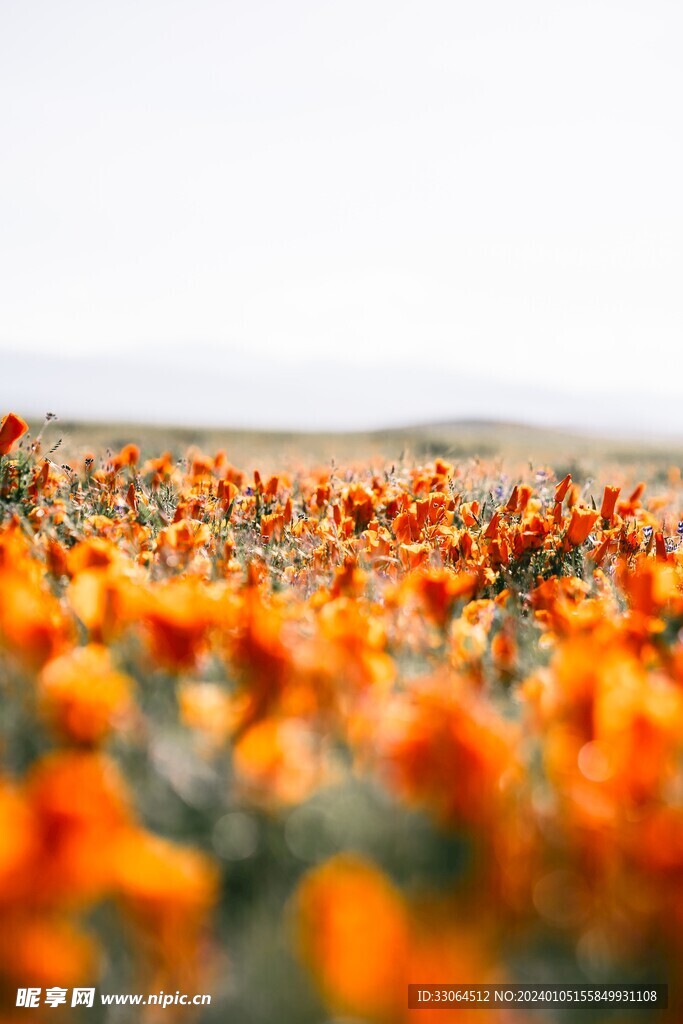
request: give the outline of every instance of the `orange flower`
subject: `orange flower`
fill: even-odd
[[[153,987],[197,987],[202,964],[200,959],[204,944],[202,938],[208,924],[208,915],[217,895],[217,873],[213,862],[199,851],[173,843],[140,830],[132,830],[121,836],[115,846],[115,886],[123,910],[133,929],[137,947],[151,975]]]
[[[496,818],[501,797],[501,780],[515,764],[514,742],[515,733],[489,706],[459,681],[447,678],[433,679],[416,691],[411,700],[400,703],[395,709],[395,715],[384,714],[380,745],[388,770],[389,780],[408,800],[428,804],[442,820],[480,826]]]
[[[610,486],[606,486],[604,490],[604,494],[600,513],[601,517],[608,520],[612,520],[617,499],[621,489],[620,487]]]
[[[428,545],[424,543],[416,543],[412,544],[400,544],[398,552],[401,563],[406,570],[414,570],[426,563],[430,555],[430,549]]]
[[[7,898],[11,898],[18,878],[28,870],[35,850],[36,824],[26,801],[17,789],[0,782],[0,902],[4,903]],[[0,929],[1,934],[5,929]]]
[[[567,474],[558,484],[555,490],[554,498],[556,503],[562,503],[571,485],[572,481],[571,474]]]
[[[99,753],[87,751],[62,751],[45,756],[33,766],[25,784],[26,797],[38,824],[41,847],[32,863],[32,878],[26,899],[38,902],[54,903],[61,900],[76,904],[100,898],[113,891],[116,858],[115,843],[121,833],[132,827],[134,820],[125,785],[114,762]]]
[[[181,683],[178,693],[179,710],[181,719],[185,725],[200,732],[211,742],[217,744],[225,740],[237,724],[239,712],[235,699],[217,684],[208,682],[188,682]]]
[[[507,622],[505,628],[498,632],[494,637],[491,643],[491,653],[495,666],[503,673],[510,673],[514,671],[517,659],[517,645],[514,636],[513,630]]]
[[[492,951],[486,937],[487,927],[479,915],[475,920],[449,896],[407,900],[374,864],[354,854],[340,854],[310,871],[302,880],[293,899],[293,924],[299,953],[326,1002],[335,1014],[386,1024],[400,1024],[416,1017],[406,1006],[406,987],[408,983],[439,984],[446,978],[458,984],[484,984],[498,979],[492,969]],[[459,1003],[455,1009],[442,1005],[438,1011],[421,1010],[420,1017],[430,1021],[455,1021],[472,1024],[480,1018],[479,1011],[469,1010],[467,1003]],[[487,1019],[499,1021],[495,1009]]]
[[[640,500],[646,488],[645,482],[640,482],[632,492],[627,500],[619,503],[618,510],[622,515],[627,516],[634,515],[637,510],[640,506]]]
[[[445,624],[456,600],[470,597],[476,589],[478,581],[477,575],[471,572],[455,573],[444,570],[439,570],[417,576],[413,584],[417,593],[421,596],[428,612],[440,626]]]
[[[133,466],[138,464],[140,459],[140,449],[136,444],[130,443],[123,447],[118,455],[114,458],[114,466],[118,469],[124,466]]]
[[[126,503],[133,512],[138,513],[138,505],[136,491],[135,486],[132,482],[127,490],[126,499]]]
[[[355,856],[341,855],[310,872],[300,885],[294,901],[295,923],[299,949],[328,1003],[339,1012],[376,1020],[398,1020],[405,1001],[409,929],[405,907],[398,892],[377,868]]]
[[[56,914],[38,914],[30,912],[13,912],[5,916],[0,934],[0,960],[4,974],[8,975],[15,986],[21,986],[29,977],[32,983],[46,988],[55,984],[55,978],[59,977],[59,986],[91,984],[96,974],[99,949],[92,936]],[[3,1021],[11,1019],[3,1016]]]
[[[33,578],[31,573],[10,572],[0,575],[0,640],[26,664],[36,667],[62,650],[71,632],[71,626],[56,599]]]
[[[590,509],[578,507],[573,507],[570,522],[567,534],[567,539],[571,545],[577,546],[585,542],[593,527],[598,518],[598,513]]]
[[[391,525],[396,539],[401,543],[408,544],[418,539],[420,535],[420,528],[418,524],[416,515],[407,509],[394,518]]]
[[[460,514],[466,527],[471,527],[477,524],[477,519],[480,509],[480,503],[477,501],[473,501],[468,503],[463,503],[460,507]]]
[[[174,844],[140,830],[131,830],[123,834],[117,844],[115,872],[117,887],[126,899],[134,903],[141,913],[157,916],[175,910],[203,913],[209,909],[214,899],[216,878],[213,866],[209,859],[197,851]]]
[[[319,738],[303,722],[269,717],[253,725],[234,748],[234,765],[239,787],[261,805],[288,805],[302,802],[324,781],[328,781],[329,771],[321,754]]]
[[[518,511],[524,511],[529,503],[532,493],[532,488],[528,485],[523,485],[519,487],[518,496]]]
[[[264,514],[261,519],[260,527],[262,540],[266,541],[271,539],[276,541],[281,539],[284,531],[285,521],[283,513]]]
[[[609,552],[614,542],[612,538],[608,536],[603,540],[595,550],[591,553],[590,557],[596,565],[600,566]]]
[[[168,549],[182,553],[188,553],[200,548],[208,542],[211,534],[208,526],[197,519],[186,519],[182,518],[159,532],[157,543],[160,550]]]
[[[500,522],[502,517],[500,513],[496,512],[490,521],[484,533],[484,537],[488,539],[498,538]]]
[[[39,683],[39,698],[43,711],[59,732],[76,741],[90,744],[100,742],[109,732],[113,725],[130,707],[131,684],[128,677],[114,669],[108,649],[98,644],[91,644],[49,661],[41,672]]]
[[[516,513],[519,499],[519,487],[515,485],[505,506],[505,512],[510,513]]]
[[[205,644],[209,628],[218,609],[215,601],[210,601],[208,593],[192,580],[189,579],[158,585],[147,594],[140,594],[138,614],[149,634],[153,655],[160,663],[172,667],[188,667],[192,665]]]
[[[24,435],[28,429],[28,424],[19,416],[13,413],[8,413],[3,419],[0,425],[0,456],[8,454],[12,449],[16,441]]]

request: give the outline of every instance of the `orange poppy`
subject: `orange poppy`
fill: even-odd
[[[0,427],[0,456],[8,454],[12,449],[17,440],[21,438],[28,430],[28,425],[20,416],[10,412],[2,420]]]

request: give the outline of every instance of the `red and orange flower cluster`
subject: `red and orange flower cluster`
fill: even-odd
[[[25,423],[10,413],[0,427],[0,662],[4,707],[0,791],[0,895],[4,922],[0,973],[5,991],[24,983],[84,983],[97,977],[111,933],[95,935],[92,913],[111,904],[148,989],[197,976],[215,944],[220,863],[200,846],[157,834],[136,802],[135,754],[153,747],[158,707],[173,717],[173,735],[210,765],[230,763],[222,784],[233,800],[276,818],[350,777],[379,786],[400,807],[431,815],[436,835],[458,835],[470,853],[458,877],[439,887],[397,885],[377,863],[340,841],[335,856],[304,873],[289,903],[290,935],[330,1010],[378,1021],[405,1020],[407,982],[510,980],[515,950],[559,945],[585,976],[638,975],[644,963],[677,964],[683,951],[683,557],[676,547],[678,478],[648,503],[644,484],[606,486],[596,502],[572,477],[503,480],[482,463],[329,468],[268,476],[236,470],[224,453],[143,459],[133,444],[98,464],[90,455],[78,467],[57,466],[24,439]]]

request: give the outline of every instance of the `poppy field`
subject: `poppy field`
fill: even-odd
[[[21,416],[9,413],[0,433],[0,1020],[238,1021],[242,1024],[402,1024],[409,1021],[619,1021],[625,1016],[615,1003],[558,1011],[407,1010],[407,984],[668,983],[674,999],[683,949],[683,490],[678,469],[640,479],[617,465],[599,485],[547,467],[442,457],[302,466],[273,473],[233,466],[229,451],[143,454],[134,443],[111,452],[92,451],[62,465],[47,428],[33,438]],[[211,1005],[79,1010],[14,1005],[21,986],[95,986],[98,992],[211,993]]]

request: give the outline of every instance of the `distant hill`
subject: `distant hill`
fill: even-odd
[[[362,432],[321,432],[265,431],[122,423],[60,421],[49,425],[45,436],[46,448],[60,440],[60,445],[52,458],[63,463],[81,457],[85,451],[102,455],[107,449],[116,450],[129,441],[139,443],[146,456],[170,449],[178,458],[193,446],[210,453],[224,448],[233,463],[246,469],[256,466],[266,470],[279,469],[302,462],[328,465],[371,460],[381,464],[405,458],[427,460],[439,456],[461,463],[478,457],[490,460],[503,459],[509,468],[530,462],[537,467],[548,465],[561,474],[571,470],[577,478],[591,476],[601,480],[610,465],[615,462],[632,466],[635,474],[642,465],[652,476],[652,463],[661,466],[662,480],[669,466],[683,464],[683,443],[616,441],[597,436],[582,435],[518,424],[480,421],[467,421]],[[35,432],[41,425],[37,420],[30,423]]]
[[[431,364],[428,351],[417,351],[413,365],[374,363],[371,352],[364,367],[322,357],[306,365],[289,362],[284,353],[279,361],[260,359],[256,353],[235,357],[198,346],[154,356],[122,357],[112,361],[96,354],[81,358],[13,352],[0,355],[0,409],[11,409],[36,418],[51,410],[63,419],[109,423],[166,423],[178,426],[251,430],[379,430],[419,423],[420,432],[440,432],[450,436],[503,431],[511,436],[527,429],[513,426],[522,423],[577,434],[598,433],[639,442],[649,439],[683,438],[683,404],[665,401],[646,389],[639,397],[611,392],[607,388],[577,397],[562,390],[561,383],[550,390],[532,385],[513,385],[489,375],[484,352],[480,379]]]

